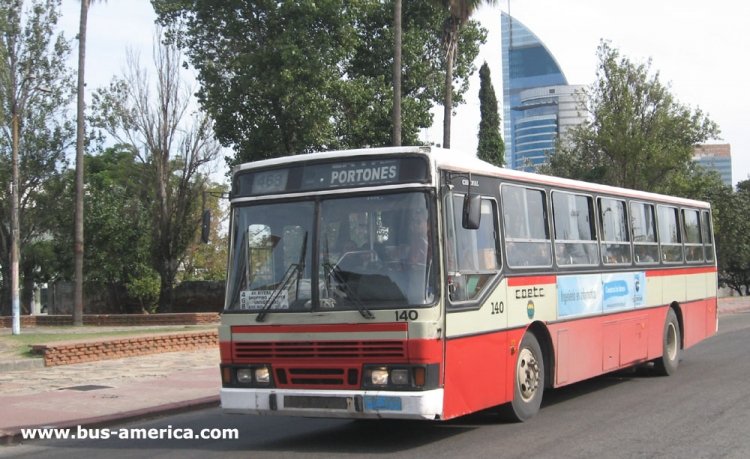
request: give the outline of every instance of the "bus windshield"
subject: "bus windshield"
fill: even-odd
[[[435,303],[436,281],[433,218],[427,193],[420,192],[349,196],[315,200],[235,206],[232,217],[232,239],[226,307],[228,311],[264,312],[288,312],[357,310],[367,317],[371,310],[392,308],[429,306]]]

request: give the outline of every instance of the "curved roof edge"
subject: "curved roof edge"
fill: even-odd
[[[522,44],[523,45],[516,48],[521,48],[533,44],[537,44],[543,48],[557,68],[558,73],[562,76],[565,85],[569,84],[566,76],[554,55],[540,38],[519,20],[504,11],[501,11],[501,26],[507,25],[510,21],[511,28],[511,32],[518,30],[522,33],[528,34],[533,40]],[[513,49],[510,42],[508,44],[508,48]],[[503,48],[505,49],[504,43]],[[512,37],[512,32],[510,36]]]

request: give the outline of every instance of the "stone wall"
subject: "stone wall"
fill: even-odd
[[[186,351],[201,349],[213,349],[218,347],[218,341],[217,330],[209,331],[167,334],[128,338],[92,340],[81,342],[64,342],[31,346],[32,352],[43,356],[46,366],[55,366],[102,360],[115,359],[167,352]]]

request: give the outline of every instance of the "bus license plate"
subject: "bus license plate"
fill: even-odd
[[[365,402],[365,411],[402,411],[402,401],[400,397],[382,396],[365,396],[364,402]]]

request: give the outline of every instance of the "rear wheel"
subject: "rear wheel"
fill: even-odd
[[[536,415],[540,408],[545,382],[545,375],[543,355],[538,341],[533,333],[527,333],[522,340],[520,345],[516,363],[514,383],[514,394],[513,401],[508,405],[504,407],[504,414],[512,420],[517,421],[525,421]]]
[[[654,361],[654,368],[657,374],[667,376],[674,374],[676,371],[679,363],[681,347],[681,337],[678,319],[674,309],[670,308],[667,314],[664,327],[663,342],[663,349],[662,356]]]

